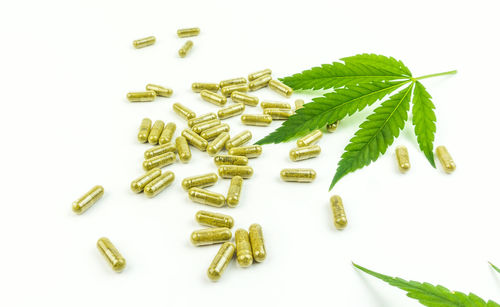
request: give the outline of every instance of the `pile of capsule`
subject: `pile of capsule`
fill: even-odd
[[[134,48],[139,49],[155,44],[156,40],[156,36],[150,36],[135,40],[134,39],[133,44]],[[184,38],[189,37],[198,36],[200,32],[200,29],[196,27],[192,28],[185,28],[177,30],[177,36],[180,38]],[[187,40],[179,50],[178,53],[181,58],[185,57],[190,50],[191,50],[193,46],[193,42],[191,40]]]

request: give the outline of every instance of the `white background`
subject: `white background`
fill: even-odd
[[[1,154],[0,273],[0,305],[5,306],[217,306],[236,303],[240,306],[279,304],[293,306],[419,306],[400,291],[353,269],[351,261],[386,274],[443,285],[454,290],[473,293],[500,302],[500,278],[487,264],[488,260],[500,265],[498,181],[498,57],[498,1],[303,1],[299,2],[257,1],[86,1],[4,1],[0,6],[0,38],[1,130],[4,136]],[[262,157],[250,161],[256,175],[245,182],[240,206],[216,210],[234,216],[237,227],[247,228],[253,221],[262,224],[269,254],[265,262],[242,270],[233,260],[220,281],[214,284],[206,278],[206,270],[219,246],[193,248],[188,235],[199,227],[194,220],[195,211],[209,208],[189,201],[179,182],[188,176],[217,170],[208,156],[194,149],[191,163],[168,166],[177,176],[174,184],[154,199],[132,193],[129,182],[142,174],[142,154],[149,146],[136,142],[137,129],[143,117],[176,122],[179,132],[186,124],[172,112],[171,104],[179,101],[201,114],[218,110],[190,91],[190,83],[239,77],[263,68],[272,68],[274,77],[282,77],[343,57],[365,52],[389,55],[403,60],[415,76],[457,69],[455,76],[423,80],[437,107],[436,145],[445,144],[458,165],[455,173],[447,176],[440,166],[434,170],[419,151],[410,124],[393,145],[404,144],[409,148],[412,169],[405,175],[398,173],[393,146],[375,163],[346,177],[329,193],[328,187],[343,149],[369,111],[344,120],[336,133],[325,135],[320,143],[323,151],[319,158],[297,163],[288,161],[288,152],[294,144],[266,145]],[[173,87],[174,97],[143,104],[129,104],[124,97],[128,91],[141,90],[149,82]],[[94,246],[100,236],[109,236],[128,261],[127,269],[119,275],[112,271]],[[71,212],[71,202],[98,183],[105,187],[105,197],[80,217]],[[318,179],[312,184],[283,183],[278,176],[282,167],[312,167],[318,171]],[[343,197],[350,225],[341,233],[333,227],[328,198],[334,193]],[[177,28],[199,26],[202,34],[192,39],[195,47],[185,59],[178,58],[177,51],[185,40],[176,37]],[[156,45],[138,50],[132,48],[132,40],[150,35],[158,37]],[[276,121],[268,128],[251,127],[254,142],[281,125]],[[267,88],[255,93],[262,99],[284,100]],[[228,120],[232,134],[247,129],[236,118]],[[225,194],[230,181],[222,180],[210,189]],[[299,93],[289,100],[314,97]],[[247,107],[247,113],[260,113],[260,108]]]

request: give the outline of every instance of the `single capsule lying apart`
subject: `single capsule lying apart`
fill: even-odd
[[[215,139],[217,136],[224,132],[229,132],[230,130],[230,126],[227,124],[220,124],[204,131],[200,134],[201,137],[208,141],[209,140]]]
[[[226,149],[229,150],[234,147],[239,147],[244,144],[251,140],[252,136],[251,132],[248,130],[246,130],[241,132],[226,142]]]
[[[188,177],[184,179],[183,178],[182,185],[183,189],[186,191],[194,187],[202,188],[212,186],[218,181],[218,177],[217,174],[213,173],[208,173],[206,174]]]
[[[240,176],[233,176],[231,180],[226,200],[228,206],[232,208],[236,207],[239,203],[242,188],[243,182],[243,178]]]
[[[219,280],[228,265],[232,259],[235,251],[235,245],[229,242],[223,244],[214,258],[207,271],[207,275],[210,280],[215,281]]]
[[[179,38],[190,37],[199,35],[200,32],[200,28],[196,27],[192,28],[177,29],[177,34]]]
[[[260,106],[263,110],[271,108],[274,109],[290,109],[291,111],[291,105],[288,103],[284,102],[266,101],[262,101]]]
[[[230,229],[225,227],[218,227],[216,228],[207,228],[193,231],[190,236],[192,244],[196,246],[200,246],[216,244],[228,241],[232,238],[232,234]]]
[[[169,88],[164,87],[159,85],[151,84],[147,84],[146,86],[146,90],[155,92],[157,96],[168,97],[172,96],[173,92],[173,90]]]
[[[218,213],[200,210],[196,213],[195,218],[195,219],[200,225],[212,227],[219,227],[232,228],[234,225],[234,220],[231,216]]]
[[[262,88],[267,87],[272,78],[270,75],[265,75],[261,77],[252,81],[248,84],[250,92],[251,91],[255,91]]]
[[[302,108],[304,105],[304,100],[300,99],[296,99],[298,100],[295,100],[295,110]]]
[[[156,93],[153,91],[147,91],[143,92],[131,92],[127,93],[127,99],[131,102],[149,102],[153,101],[156,97]]]
[[[192,83],[192,88],[193,92],[199,93],[200,92],[203,90],[209,90],[207,91],[217,92],[219,89],[219,84],[215,83],[206,83],[194,82],[196,83]]]
[[[445,146],[440,146],[436,147],[436,154],[444,170],[448,173],[452,173],[456,168],[455,162],[453,160],[451,156],[447,150]]]
[[[327,132],[334,132],[337,128],[340,122],[340,120],[338,120],[334,122],[326,125],[326,128]]]
[[[230,138],[229,133],[227,132],[223,132],[217,136],[212,142],[208,144],[206,151],[210,156],[214,156],[218,153],[224,148],[225,144]]]
[[[148,159],[143,162],[143,169],[147,171],[152,169],[155,168],[162,168],[169,165],[174,163],[176,160],[176,154],[172,152],[167,152],[167,153]]]
[[[248,92],[249,90],[248,84],[244,83],[243,84],[239,84],[229,85],[221,88],[221,93],[223,96],[230,97],[231,94],[236,91],[239,92]]]
[[[252,252],[254,260],[258,262],[263,262],[265,259],[267,254],[265,248],[263,235],[262,228],[259,224],[252,224],[249,228],[249,237],[252,248]]]
[[[158,168],[154,168],[147,172],[143,175],[131,182],[131,189],[134,193],[138,193],[142,192],[145,186],[161,175],[161,170]]]
[[[156,145],[158,142],[164,127],[164,122],[160,120],[156,120],[151,129],[150,133],[148,137],[148,142],[153,145]]]
[[[241,116],[241,120],[243,124],[247,125],[256,126],[269,126],[272,122],[273,119],[271,115],[261,114],[245,114]]]
[[[206,121],[205,121],[195,125],[191,128],[195,133],[199,134],[204,131],[221,124],[221,121],[218,119],[214,119]]]
[[[200,93],[201,98],[206,101],[216,105],[219,106],[223,106],[227,103],[227,99],[225,96],[206,90],[202,90]]]
[[[219,155],[214,157],[214,162],[217,166],[224,165],[247,165],[248,163],[248,158],[244,156],[230,155]]]
[[[249,106],[257,106],[259,102],[259,98],[254,96],[248,95],[248,94],[237,91],[233,91],[231,94],[231,98],[233,102],[238,103],[242,103]]]
[[[176,128],[176,124],[172,122],[170,122],[166,124],[160,136],[159,140],[159,144],[161,145],[169,143],[173,138]]]
[[[144,194],[148,197],[153,197],[157,195],[170,185],[171,185],[175,178],[174,172],[168,171],[156,178],[151,182],[144,187]]]
[[[316,145],[311,145],[313,146],[298,147],[291,150],[290,149],[289,157],[290,155],[290,160],[295,162],[298,161],[304,160],[316,157],[321,153],[321,149],[320,146]]]
[[[249,166],[233,165],[221,165],[223,166],[219,166],[218,171],[220,177],[225,178],[231,178],[235,176],[240,176],[243,178],[247,179],[252,177],[253,173],[253,168]]]
[[[188,120],[188,127],[192,128],[192,127],[196,125],[210,120],[217,119],[217,115],[214,113],[208,113],[201,116]]]
[[[305,136],[297,140],[297,146],[299,147],[303,147],[312,145],[318,143],[321,138],[323,134],[320,130],[314,130]]]
[[[245,109],[245,105],[242,103],[237,103],[226,107],[219,110],[217,114],[219,119],[225,119],[242,114]]]
[[[250,266],[253,262],[253,258],[252,249],[250,241],[248,232],[243,229],[237,229],[235,233],[236,252],[236,256],[238,263],[241,267],[246,267]]]
[[[156,38],[154,36],[151,36],[147,37],[139,39],[133,41],[133,46],[137,49],[152,45],[156,42]]]
[[[251,146],[239,147],[234,147],[229,150],[228,153],[230,155],[244,156],[248,158],[254,158],[259,157],[262,153],[262,146],[260,145],[249,145]]]
[[[271,116],[273,120],[285,120],[287,119],[295,113],[292,110],[288,109],[268,108],[267,108],[263,110],[263,114]]]
[[[190,161],[192,154],[191,156],[191,151],[187,142],[186,138],[182,136],[176,138],[175,143],[177,151],[179,156],[179,160],[183,163],[187,163]]]
[[[148,141],[149,134],[151,129],[152,121],[148,118],[144,118],[141,123],[138,134],[137,139],[138,137],[139,142],[144,143]]]
[[[283,181],[290,182],[301,182],[308,183],[313,181],[316,177],[316,172],[312,169],[304,169],[296,168],[294,169],[284,169],[280,172],[280,176]]]
[[[207,140],[204,139],[200,136],[191,130],[187,129],[184,129],[181,134],[189,143],[201,151],[205,151],[208,144]]]
[[[98,185],[96,186],[95,186],[89,191],[81,197],[75,201],[74,201],[72,205],[72,209],[75,213],[80,214],[81,214],[87,210],[92,206],[103,196],[104,192],[104,190],[102,186]]]
[[[330,202],[333,214],[334,222],[335,227],[340,230],[345,228],[347,225],[347,220],[342,200],[339,195],[335,195],[330,198]]]
[[[176,152],[176,145],[170,142],[162,145],[156,146],[155,146],[149,149],[144,152],[144,158],[146,159],[150,159],[156,156],[157,156],[170,152]]]
[[[103,255],[114,271],[119,272],[123,271],[126,265],[126,261],[124,258],[108,238],[102,237],[97,242],[97,247],[101,254]]]
[[[398,146],[396,149],[396,156],[398,164],[399,170],[403,173],[409,170],[410,168],[410,163],[408,151],[406,147],[404,146]]]
[[[191,40],[187,40],[184,45],[179,49],[178,53],[181,58],[185,57],[190,50],[191,50],[193,46],[193,42]]]
[[[293,93],[293,89],[290,87],[277,80],[270,80],[268,86],[274,91],[281,95],[286,97],[290,97]]]
[[[177,114],[181,117],[186,120],[189,120],[195,118],[196,116],[195,112],[194,112],[185,106],[179,103],[174,103],[172,106],[175,113]]]
[[[229,79],[221,81],[220,81],[219,85],[221,89],[224,87],[234,85],[242,84],[246,84],[247,82],[247,80],[245,78],[241,77],[237,78]]]
[[[188,194],[190,199],[195,202],[215,207],[223,207],[225,203],[225,197],[221,194],[210,191],[196,187],[189,189]]]
[[[272,71],[271,69],[265,69],[263,70],[262,70],[252,73],[248,75],[248,80],[251,81],[255,80],[264,76],[271,75]]]

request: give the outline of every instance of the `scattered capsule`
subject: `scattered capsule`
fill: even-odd
[[[269,126],[272,122],[273,119],[271,115],[263,114],[245,114],[241,116],[241,120],[243,124],[247,125],[256,126]]]
[[[290,97],[293,93],[293,89],[290,87],[277,80],[270,80],[268,86],[274,91],[281,95],[286,97]]]
[[[248,80],[251,81],[255,80],[264,76],[270,75],[268,76],[270,76],[272,72],[271,69],[265,69],[263,70],[262,70],[252,73],[248,75]]]
[[[188,177],[184,179],[183,178],[182,184],[181,184],[184,190],[187,191],[192,188],[196,187],[201,188],[212,186],[217,183],[218,179],[218,178],[217,174],[213,173],[208,173],[206,174]]]
[[[219,85],[221,89],[224,87],[234,85],[242,84],[246,84],[247,82],[247,80],[245,78],[241,77],[237,78],[229,79],[221,81],[220,81]]]
[[[151,36],[147,37],[136,40],[133,41],[133,46],[137,49],[152,45],[156,42],[156,38],[154,36]]]
[[[330,201],[333,214],[334,222],[335,227],[340,230],[345,228],[347,225],[347,220],[342,200],[340,196],[336,195],[335,195],[330,198]]]
[[[195,218],[195,219],[200,225],[212,227],[223,227],[231,229],[234,225],[234,220],[231,216],[213,212],[210,212],[201,210],[196,213]]]
[[[297,140],[297,146],[299,147],[303,147],[312,145],[318,143],[321,138],[323,134],[320,130],[314,130],[305,136]]]
[[[201,98],[206,101],[216,105],[219,106],[223,106],[227,103],[227,99],[225,96],[206,90],[202,90],[200,93]]]
[[[234,147],[239,147],[244,144],[251,140],[252,136],[251,132],[248,130],[246,130],[241,132],[226,142],[226,149],[229,150]]]
[[[227,124],[220,124],[204,131],[200,134],[201,137],[208,141],[209,140],[215,139],[217,136],[224,132],[229,132],[230,130],[230,126]]]
[[[313,182],[316,177],[316,172],[312,169],[303,169],[297,168],[295,169],[284,169],[280,172],[280,176],[283,181],[290,182]]]
[[[171,185],[175,178],[175,176],[173,172],[169,171],[167,171],[144,187],[144,194],[148,197],[153,197],[157,195],[170,185]]]
[[[175,145],[171,142],[160,145],[156,146],[155,146],[149,149],[144,152],[144,158],[146,159],[150,159],[156,156],[157,156],[170,152],[176,152],[177,149]]]
[[[288,109],[271,108],[267,108],[263,110],[263,114],[268,115],[270,115],[273,120],[285,120],[287,119],[295,113],[292,110]]]
[[[156,120],[151,129],[150,133],[148,137],[148,142],[153,145],[156,145],[158,142],[164,127],[164,122],[160,120]]]
[[[316,157],[321,153],[321,149],[320,146],[316,145],[311,145],[313,146],[298,147],[291,150],[290,149],[289,157],[290,155],[290,160],[295,162],[298,161],[304,160]]]
[[[148,141],[148,138],[150,133],[152,122],[149,118],[144,118],[141,123],[138,134],[137,139],[138,137],[139,142],[144,143]]]
[[[232,155],[218,155],[214,157],[214,162],[217,166],[224,165],[247,165],[248,163],[248,158],[244,156]]]
[[[249,90],[249,88],[247,84],[245,83],[243,84],[239,84],[229,85],[221,88],[221,93],[223,96],[230,97],[232,93],[236,91],[239,92],[248,92]]]
[[[223,165],[218,167],[218,172],[220,177],[225,178],[231,178],[235,176],[240,176],[243,178],[247,179],[252,177],[253,173],[253,168],[249,166],[233,165]]]
[[[192,244],[196,246],[200,246],[216,244],[225,242],[231,240],[232,236],[232,233],[230,229],[226,227],[218,227],[216,228],[206,228],[198,230],[193,231],[190,237]]]
[[[226,119],[243,113],[245,109],[245,104],[241,103],[237,103],[226,107],[219,110],[217,114],[219,119]]]
[[[102,237],[97,242],[97,247],[101,254],[103,255],[114,271],[119,272],[123,271],[126,265],[126,261],[124,258],[108,238]]]
[[[234,256],[235,248],[234,244],[229,242],[225,242],[221,247],[214,258],[207,271],[207,276],[211,281],[215,281],[219,280],[228,265]]]
[[[147,91],[143,92],[131,92],[127,93],[127,99],[131,102],[149,102],[153,101],[156,97],[156,93],[153,91]]]
[[[249,145],[251,146],[239,147],[234,147],[229,150],[228,153],[230,155],[244,156],[248,158],[255,158],[260,156],[262,152],[262,146],[258,145]]]
[[[166,88],[162,86],[153,84],[147,84],[146,86],[146,90],[155,92],[157,96],[168,97],[172,96],[173,92],[173,90],[169,88]]]
[[[219,84],[215,83],[206,83],[194,82],[196,83],[192,83],[192,88],[193,92],[199,93],[203,90],[209,90],[207,91],[217,92],[219,89]]]
[[[182,136],[180,136],[176,138],[175,142],[180,161],[183,163],[187,163],[190,161],[192,154],[191,156],[191,151],[188,145],[186,138]]]
[[[160,136],[159,140],[159,144],[162,145],[171,142],[176,129],[176,124],[172,122],[170,122],[166,124]]]
[[[262,101],[261,103],[261,107],[263,110],[266,109],[287,109],[291,110],[291,106],[289,103],[285,102],[280,102],[266,101]]]
[[[408,151],[406,147],[404,146],[398,146],[396,149],[396,156],[398,164],[400,171],[404,173],[410,169],[410,163]]]
[[[178,53],[181,58],[185,57],[190,50],[191,50],[193,46],[193,42],[190,40],[189,40],[179,49]]]
[[[438,146],[436,149],[436,154],[444,170],[448,173],[452,173],[456,168],[455,162],[453,160],[451,156],[447,150],[445,146]]]
[[[72,205],[72,209],[75,213],[80,214],[81,214],[87,210],[92,206],[103,196],[104,192],[104,190],[102,186],[98,185],[96,186],[95,186],[89,191],[81,197],[75,201],[74,201]]]
[[[214,156],[218,153],[224,148],[225,144],[230,138],[229,133],[225,132],[223,132],[217,136],[212,142],[208,144],[206,151],[210,156]]]
[[[194,112],[185,106],[179,103],[174,103],[172,107],[173,107],[174,112],[184,119],[187,120],[189,120],[195,118],[196,116],[195,112]]]
[[[259,102],[259,98],[254,96],[248,95],[248,94],[237,91],[233,91],[231,94],[231,98],[233,102],[238,103],[242,103],[249,106],[257,106]]]
[[[192,28],[177,29],[177,34],[179,38],[190,37],[199,35],[200,31],[200,29],[196,27]]]
[[[187,129],[184,129],[181,134],[189,143],[201,151],[205,151],[208,144],[207,140],[206,140],[191,130]]]
[[[142,192],[145,186],[155,179],[161,175],[161,171],[159,168],[155,168],[145,173],[145,174],[131,182],[131,189],[134,193],[138,193]]]
[[[215,207],[223,207],[225,203],[225,197],[221,194],[210,191],[196,187],[189,189],[188,194],[190,199],[195,202]]]
[[[152,169],[155,168],[162,168],[169,165],[174,163],[176,160],[176,154],[173,152],[167,152],[165,154],[153,157],[153,158],[145,160],[143,163],[143,169],[147,171]]]
[[[259,262],[263,262],[265,259],[267,254],[265,248],[263,235],[262,228],[259,224],[252,224],[249,228],[249,237],[252,249],[253,257],[255,261]]]
[[[337,128],[340,122],[340,120],[338,120],[334,122],[326,125],[326,129],[328,133],[334,132]]]
[[[217,119],[217,115],[214,113],[208,113],[201,116],[188,120],[188,127],[192,128],[194,126],[203,122],[209,121],[210,120]]]
[[[228,206],[232,208],[236,207],[239,203],[243,182],[243,178],[240,176],[233,176],[231,180],[226,200]]]
[[[214,119],[206,121],[205,121],[195,125],[191,128],[195,133],[199,134],[204,131],[221,124],[221,121],[218,119]]]
[[[236,252],[236,256],[238,263],[241,267],[246,267],[250,266],[253,262],[253,258],[252,249],[250,241],[248,232],[243,229],[237,229],[235,233]]]
[[[304,105],[304,100],[300,99],[296,99],[298,100],[295,100],[295,110],[302,108]]]
[[[252,81],[248,84],[250,92],[251,91],[255,91],[262,88],[267,87],[272,78],[270,75],[265,75],[261,77]]]

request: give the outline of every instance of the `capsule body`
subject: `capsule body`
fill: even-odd
[[[208,146],[208,142],[200,136],[191,130],[185,128],[182,132],[182,136],[185,137],[188,142],[195,147],[201,151],[205,151],[207,146]]]
[[[214,162],[217,166],[224,165],[247,165],[248,163],[248,158],[244,156],[230,155],[218,155],[214,157]]]
[[[144,152],[144,158],[146,159],[150,159],[156,156],[157,156],[170,152],[176,152],[176,145],[170,142],[162,145],[156,146],[155,146],[149,149]]]
[[[213,173],[209,173],[201,175],[188,177],[184,179],[183,178],[182,185],[183,189],[186,191],[194,187],[202,188],[212,186],[218,181],[218,177],[217,174]]]
[[[153,91],[146,91],[142,92],[131,92],[127,93],[127,99],[131,102],[149,102],[153,101],[156,97],[156,93]]]
[[[295,102],[295,110],[297,110],[303,107],[304,105],[304,100],[300,99],[296,99]]]
[[[339,195],[335,195],[330,198],[330,201],[333,214],[334,222],[335,227],[340,230],[345,228],[347,225],[347,220],[342,200]]]
[[[162,171],[158,168],[154,168],[147,172],[143,175],[131,182],[131,190],[135,193],[139,193],[143,191],[144,187],[156,178],[160,176]]]
[[[194,82],[196,83],[192,83],[192,88],[193,92],[199,93],[200,92],[203,90],[209,90],[207,91],[217,92],[219,89],[219,84],[217,83],[206,83]]]
[[[148,138],[150,133],[152,122],[149,118],[144,118],[141,123],[138,134],[137,139],[138,137],[139,142],[144,143],[148,141]]]
[[[261,103],[261,107],[263,110],[268,109],[287,109],[291,110],[291,106],[289,103],[285,102],[267,101],[262,101]]]
[[[270,80],[268,85],[272,90],[285,97],[289,97],[293,94],[293,90],[292,88],[277,80]]]
[[[144,187],[144,194],[149,197],[153,197],[157,195],[170,185],[171,185],[175,178],[174,172],[168,171],[156,178],[151,182]]]
[[[191,156],[191,151],[188,145],[186,138],[182,136],[178,137],[177,136],[175,143],[177,151],[179,156],[179,160],[183,163],[187,163],[190,161],[192,154]]]
[[[188,120],[188,127],[192,128],[192,127],[196,125],[210,120],[217,119],[217,115],[214,113],[208,113],[201,116]]]
[[[242,103],[249,106],[257,106],[259,102],[259,98],[254,96],[249,95],[245,93],[237,91],[233,91],[231,94],[231,99],[236,103]]]
[[[157,96],[168,97],[172,96],[173,92],[173,90],[169,88],[164,87],[159,85],[151,84],[147,84],[146,86],[146,90],[155,92]]]
[[[231,178],[235,176],[240,176],[243,178],[248,179],[246,178],[251,178],[253,174],[253,170],[252,167],[248,166],[234,165],[223,165],[218,167],[219,176],[223,178]]]
[[[237,229],[235,233],[236,256],[238,263],[241,267],[246,267],[250,266],[253,262],[253,258],[252,249],[250,241],[248,232],[243,229]]]
[[[263,262],[265,259],[267,255],[264,243],[262,228],[259,224],[252,224],[249,228],[249,235],[250,241],[252,248],[252,252],[254,260],[258,262]]]
[[[151,129],[150,133],[148,137],[148,142],[153,145],[156,145],[158,142],[164,127],[164,122],[160,120],[156,120]]]
[[[312,169],[303,169],[297,168],[295,169],[284,169],[280,172],[280,176],[283,181],[292,182],[301,182],[308,183],[313,181],[316,177],[316,172]]]
[[[95,186],[89,191],[81,197],[75,201],[74,201],[72,205],[72,209],[75,213],[80,214],[81,214],[87,210],[92,206],[103,196],[104,192],[104,190],[102,186],[98,185],[96,186]]]
[[[229,85],[221,88],[221,94],[227,97],[230,97],[231,94],[236,91],[241,92],[248,92],[249,90],[248,84],[244,83],[240,84]]]
[[[291,161],[299,161],[308,159],[316,157],[321,153],[321,149],[320,146],[316,145],[311,145],[313,146],[308,146],[295,148],[291,150],[289,155]]]
[[[119,272],[123,271],[126,265],[126,261],[124,258],[108,238],[102,237],[97,242],[97,247],[101,254],[103,255],[114,271]]]
[[[200,93],[201,98],[206,101],[216,105],[219,106],[223,106],[227,103],[227,99],[225,96],[206,90],[202,90]]]
[[[191,40],[187,40],[184,45],[179,49],[178,53],[181,58],[185,57],[190,50],[191,50],[193,46],[193,42]]]
[[[265,76],[271,75],[272,71],[271,69],[265,69],[263,70],[262,70],[252,73],[248,75],[248,81],[252,81],[262,77]]]
[[[214,139],[219,135],[224,132],[229,132],[230,130],[230,128],[228,124],[221,124],[216,126],[215,126],[206,130],[202,132],[201,132],[200,136],[206,140],[210,140]]]
[[[251,146],[238,147],[234,147],[229,150],[228,154],[231,155],[244,156],[248,158],[254,158],[259,157],[262,153],[262,146],[260,145],[249,145]]]
[[[287,119],[295,113],[292,110],[288,109],[271,108],[267,108],[263,110],[263,114],[268,115],[270,115],[273,120],[285,120]]]
[[[179,103],[174,103],[172,107],[173,107],[174,112],[184,119],[187,120],[189,120],[195,118],[196,116],[195,112],[194,112],[185,106]]]
[[[162,145],[171,142],[172,139],[176,129],[176,124],[172,122],[170,122],[166,124],[160,136],[159,140],[159,144]]]
[[[436,148],[436,154],[443,168],[447,173],[451,173],[456,169],[456,165],[451,156],[447,150],[445,146],[439,146],[437,147]]]
[[[221,81],[220,81],[219,85],[221,89],[222,88],[228,86],[242,84],[246,84],[247,82],[247,80],[245,78],[241,77],[237,78],[229,79]]]
[[[252,81],[248,84],[250,92],[251,91],[255,91],[262,88],[267,87],[272,78],[270,75],[265,75],[261,77]]]
[[[143,163],[143,169],[147,171],[152,169],[155,168],[162,168],[171,164],[175,162],[176,160],[176,154],[172,152],[167,152],[165,154],[153,157],[153,158],[145,160]]]
[[[334,122],[326,125],[326,128],[327,132],[331,132],[330,133],[334,132],[337,128],[340,122],[340,120],[338,120]]]
[[[199,134],[204,131],[213,127],[217,126],[221,124],[221,121],[218,119],[212,119],[195,125],[191,128],[195,133]]]
[[[192,244],[196,246],[200,246],[216,244],[228,241],[232,238],[232,234],[230,229],[225,227],[219,227],[215,228],[207,228],[193,231],[191,234],[191,240]]]
[[[219,280],[228,265],[234,256],[235,248],[234,244],[229,242],[225,242],[221,247],[218,252],[214,258],[207,271],[207,275],[210,280],[215,281]]]
[[[240,176],[233,176],[231,180],[226,200],[228,206],[232,208],[236,207],[239,203],[242,188],[243,182],[243,178]]]
[[[226,149],[229,150],[234,147],[239,147],[244,144],[251,140],[252,136],[251,132],[248,130],[246,130],[241,132],[226,142]]]
[[[234,225],[234,220],[231,216],[213,212],[210,212],[201,210],[196,213],[195,218],[195,219],[200,225],[212,227],[222,227],[231,229]]]
[[[200,31],[201,30],[197,27],[193,27],[195,28],[189,28],[179,29],[177,30],[177,34],[179,38],[190,37],[199,35]]]
[[[406,147],[404,146],[398,146],[396,149],[396,156],[398,164],[399,170],[403,173],[409,170],[410,168],[410,163],[408,151]]]
[[[189,189],[188,194],[190,199],[195,202],[215,207],[223,207],[225,203],[225,197],[221,194],[210,191],[196,187]]]
[[[154,36],[151,36],[147,37],[136,40],[133,41],[133,46],[137,49],[152,45],[156,42],[156,38]]]
[[[273,119],[271,115],[263,114],[245,114],[241,116],[241,120],[243,124],[253,126],[269,126],[272,122]]]
[[[226,107],[219,110],[217,114],[219,119],[224,119],[228,118],[242,114],[245,109],[245,105],[242,103],[237,103]]]
[[[210,156],[214,156],[218,153],[224,148],[225,144],[230,138],[229,133],[225,132],[223,132],[217,136],[212,142],[208,144],[206,151]]]
[[[311,132],[305,136],[297,140],[297,146],[299,147],[303,147],[312,145],[318,143],[322,136],[323,135],[321,131],[317,129]]]

